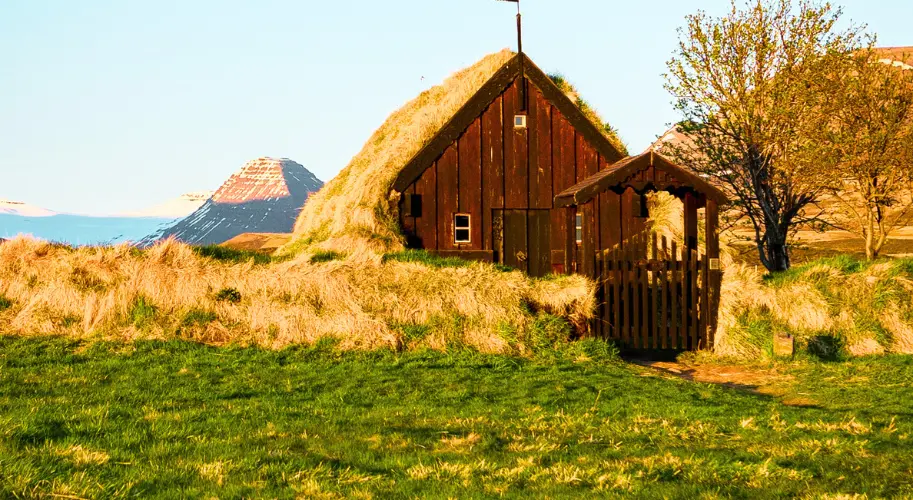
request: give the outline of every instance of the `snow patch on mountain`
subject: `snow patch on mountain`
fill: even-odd
[[[0,199],[0,214],[24,216],[25,217],[48,217],[56,215],[58,214],[53,211],[24,203],[22,202]]]

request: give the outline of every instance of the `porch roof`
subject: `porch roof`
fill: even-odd
[[[727,204],[729,200],[724,192],[698,175],[676,164],[660,154],[653,151],[648,151],[639,155],[626,157],[556,195],[554,199],[556,207],[576,206],[587,202],[602,192],[612,189],[621,191],[630,186],[638,190],[652,189],[661,190],[688,188],[722,205]]]

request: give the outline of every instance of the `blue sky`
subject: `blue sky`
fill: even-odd
[[[142,208],[189,191],[215,188],[246,161],[260,156],[291,157],[326,181],[343,168],[387,115],[424,89],[491,52],[515,45],[514,5],[487,0],[357,0],[347,1],[287,0],[0,0],[0,196],[66,212],[106,214]],[[676,118],[663,84],[664,64],[676,46],[676,31],[685,15],[700,9],[717,14],[728,8],[729,0],[631,2],[607,0],[524,0],[524,49],[545,71],[562,71],[619,132],[632,151],[641,151]],[[843,0],[846,18],[867,23],[884,46],[912,45],[913,2],[906,0]]]

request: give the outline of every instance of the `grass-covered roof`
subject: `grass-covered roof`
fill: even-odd
[[[452,75],[441,84],[424,92],[391,115],[343,170],[307,201],[295,226],[295,238],[284,248],[284,252],[293,253],[318,242],[322,248],[349,251],[366,247],[383,252],[402,248],[402,240],[396,216],[398,194],[391,187],[401,171],[471,98],[504,66],[516,55],[507,49],[485,57],[475,64]],[[572,99],[586,115],[617,149],[627,152],[613,130],[561,79],[557,85],[567,94],[574,93]]]

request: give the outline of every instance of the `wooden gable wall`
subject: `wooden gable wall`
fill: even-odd
[[[529,104],[526,129],[514,129],[514,116],[521,113],[519,78],[513,82],[419,177],[405,189],[400,209],[401,222],[410,247],[426,249],[441,254],[488,261],[505,262],[538,276],[551,272],[579,272],[592,275],[596,250],[617,244],[622,236],[621,225],[625,207],[630,211],[631,203],[622,200],[631,196],[607,192],[580,208],[584,215],[583,244],[574,245],[574,209],[554,208],[554,196],[617,160],[604,158],[543,95],[532,82],[528,82]],[[525,212],[528,221],[525,232],[528,259],[524,262],[512,262],[501,255],[498,226],[505,223],[499,217],[523,217]],[[453,215],[457,213],[470,213],[472,224],[471,243],[455,244],[453,240]],[[413,193],[422,196],[421,217],[411,217],[405,205]]]

